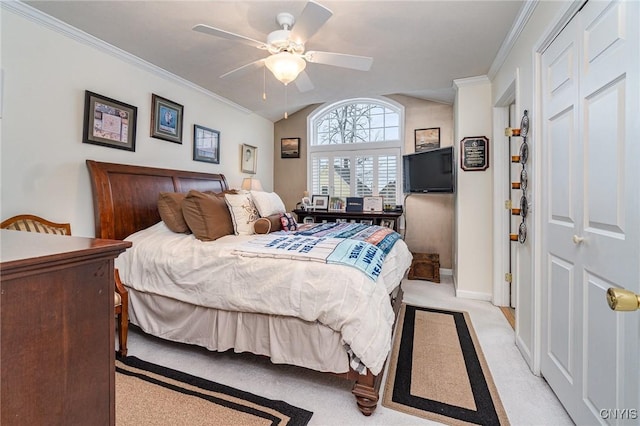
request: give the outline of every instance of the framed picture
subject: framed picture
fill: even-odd
[[[220,132],[216,130],[211,129],[198,125],[194,125],[193,160],[212,163],[219,164],[220,160]]]
[[[182,144],[183,116],[183,106],[174,102],[154,94],[152,94],[151,134],[152,137],[180,144]]]
[[[312,198],[312,204],[314,209],[317,210],[328,210],[329,200],[329,195],[313,195]]]
[[[383,196],[368,196],[363,198],[363,212],[383,212]]]
[[[441,147],[440,146],[440,128],[414,129],[415,139],[415,151],[418,152]]]
[[[85,104],[83,134],[83,143],[93,144],[98,145],[131,151],[135,151],[135,147],[137,112],[137,107],[85,90]]]
[[[308,196],[302,198],[302,208],[307,210],[312,208],[312,204],[311,200]]]
[[[246,173],[255,174],[257,166],[257,147],[245,144],[242,144],[241,165],[241,172]]]
[[[299,153],[300,145],[300,138],[281,138],[281,158],[300,158],[300,151]]]
[[[361,221],[360,219],[360,224],[368,225],[372,225],[373,224],[373,220],[369,219],[362,219]]]
[[[394,229],[395,221],[392,219],[381,219],[380,222],[380,226],[389,228]]]
[[[460,153],[461,169],[464,171],[485,171],[489,166],[489,141],[487,137],[483,136],[476,136],[474,137],[465,137],[460,142]]]

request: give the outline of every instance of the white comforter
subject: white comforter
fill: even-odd
[[[356,356],[375,374],[380,374],[390,348],[394,315],[387,295],[398,285],[411,263],[411,255],[404,241],[399,240],[386,257],[381,276],[374,283],[360,271],[349,266],[273,258],[244,257],[231,253],[238,245],[256,236],[227,236],[212,242],[201,242],[191,235],[173,233],[161,222],[126,239],[134,245],[116,259],[116,265],[125,284],[139,291],[161,295],[196,305],[232,311],[253,312],[297,317],[307,321],[317,321],[340,333],[344,342],[349,345]]]

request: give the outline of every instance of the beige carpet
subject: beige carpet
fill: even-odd
[[[128,357],[123,360],[116,361],[116,425],[187,425],[191,426],[204,425],[244,425],[249,426],[272,425],[286,425],[291,426],[306,425],[312,416],[311,412],[292,406],[282,401],[271,400],[233,388],[143,361],[133,357]]]
[[[451,425],[481,424],[486,425],[508,425],[509,422],[467,313],[409,306],[403,304],[393,345],[389,370],[382,404],[386,407],[427,419]]]

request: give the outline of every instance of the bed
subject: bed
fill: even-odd
[[[157,208],[158,195],[163,192],[185,193],[191,190],[221,192],[229,189],[224,175],[109,163],[86,160],[92,182],[96,238],[131,240],[134,246],[115,261],[122,278],[129,291],[129,320],[147,333],[169,340],[198,345],[216,351],[249,352],[270,357],[272,362],[289,364],[337,375],[354,382],[352,393],[361,412],[368,417],[376,409],[384,366],[389,351],[394,323],[402,297],[401,281],[410,265],[411,256],[403,241],[397,241],[386,257],[377,282],[373,283],[363,274],[348,266],[256,256],[244,249],[258,238],[254,236],[227,236],[211,242],[201,242],[191,236],[172,232],[163,223]],[[318,303],[302,294],[314,286],[327,293],[345,292],[339,302]],[[280,286],[288,298],[270,302],[274,294],[259,293],[264,288]],[[169,281],[180,281],[179,289],[166,292]],[[208,279],[216,281],[216,290],[206,294],[207,284]],[[187,271],[176,273],[173,269],[176,263],[185,264]],[[233,294],[221,296],[225,286]],[[348,286],[341,285],[343,279],[354,283]],[[260,282],[260,288],[253,287],[255,282]],[[224,269],[234,263],[234,269]],[[338,273],[340,280],[332,279]]]

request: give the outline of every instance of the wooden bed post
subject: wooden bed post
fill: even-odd
[[[382,380],[383,372],[376,376],[374,376],[370,371],[365,375],[359,375],[352,389],[352,393],[356,398],[356,402],[359,409],[364,416],[369,416],[376,410],[379,399],[379,393]]]
[[[375,377],[368,369],[366,375],[357,374],[356,380],[351,392],[356,398],[356,402],[359,409],[364,416],[369,416],[376,410],[379,399],[379,394],[383,376],[386,366],[386,361],[381,372]],[[394,332],[403,298],[403,290],[400,284],[396,294],[392,297],[391,301],[395,317],[393,328]],[[355,373],[352,369],[350,373]]]

